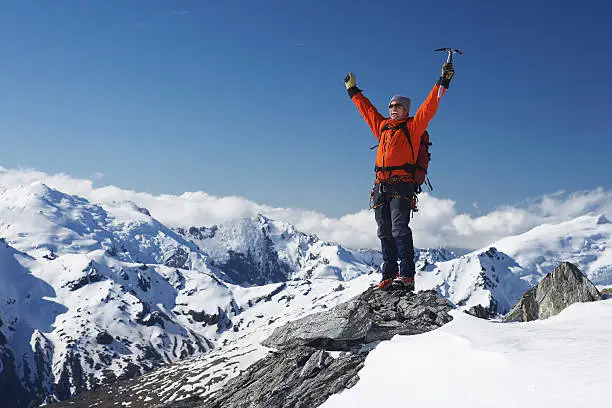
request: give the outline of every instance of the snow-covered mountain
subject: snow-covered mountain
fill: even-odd
[[[376,268],[360,259],[372,256],[366,252],[353,252],[296,231],[292,226],[260,217],[242,220],[236,224],[173,230],[154,219],[147,210],[127,201],[101,206],[50,188],[40,183],[0,189],[0,342],[1,378],[9,378],[25,399],[50,395],[60,400],[103,383],[140,375],[155,366],[210,352],[226,331],[238,332],[245,311],[278,295],[289,301],[295,297],[286,281],[301,278],[299,293],[310,293],[311,278],[326,283],[323,289],[342,291],[339,282],[373,273]],[[315,304],[317,295],[312,292],[309,303]]]
[[[488,308],[493,312],[506,313],[526,290],[564,261],[572,262],[594,283],[600,285],[612,285],[612,252],[609,247],[612,242],[612,224],[604,216],[586,215],[570,221],[557,224],[544,224],[522,234],[505,238],[484,248],[445,262],[440,262],[417,272],[417,289],[425,289],[434,288],[456,305],[468,308],[479,304]]]
[[[322,241],[315,235],[307,235],[296,230],[292,225],[271,220],[259,214],[255,219],[245,218],[231,224],[187,229],[176,229],[179,233],[188,238],[209,255],[210,263],[219,268],[219,277],[228,282],[244,286],[257,285],[296,279],[311,279],[328,278],[342,280],[348,280],[370,271],[370,267],[364,267],[363,259],[341,246]]]
[[[290,225],[260,215],[228,224],[174,229],[157,221],[148,210],[128,201],[102,205],[35,183],[14,188],[0,188],[0,384],[11,384],[11,398],[25,407],[30,399],[60,399],[107,382],[135,377],[161,365],[173,364],[150,374],[165,391],[158,399],[164,401],[215,391],[244,367],[267,353],[258,342],[281,324],[350,299],[381,278],[376,271],[382,260],[378,250],[350,249],[302,233]],[[522,293],[563,260],[574,262],[597,284],[612,284],[612,260],[606,250],[612,234],[612,225],[604,217],[586,216],[560,225],[543,225],[521,235],[500,240],[489,247],[458,257],[443,248],[416,250],[417,289],[433,288],[460,308],[480,304],[499,312],[506,312]],[[216,375],[191,376],[203,367],[214,368]]]

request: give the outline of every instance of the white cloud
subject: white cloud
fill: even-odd
[[[65,174],[49,175],[39,171],[28,169],[11,170],[0,167],[0,188],[41,181],[53,188],[71,194],[82,196],[93,202],[103,204],[108,202],[128,200],[148,209],[155,218],[170,226],[201,226],[227,222],[240,217],[247,217],[261,213],[273,219],[289,222],[303,232],[316,234],[323,239],[340,243],[348,247],[379,248],[379,242],[376,236],[376,226],[372,211],[364,210],[334,219],[320,213],[302,209],[276,208],[258,204],[241,197],[232,196],[224,197],[212,196],[204,192],[187,192],[180,195],[157,195],[120,189],[113,186],[95,187],[92,180],[78,179]],[[532,199],[520,206],[504,206],[486,214],[476,216],[456,212],[454,201],[435,197],[425,193],[420,196],[419,209],[411,223],[416,247],[447,247],[477,249],[506,236],[524,232],[543,223],[555,223],[571,219],[587,213],[594,213],[612,216],[612,193],[598,187],[594,190],[571,193],[560,192]]]

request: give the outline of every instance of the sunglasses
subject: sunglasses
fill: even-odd
[[[395,104],[391,104],[389,105],[389,109],[398,108],[398,109],[400,108],[404,108],[402,104],[396,103]]]

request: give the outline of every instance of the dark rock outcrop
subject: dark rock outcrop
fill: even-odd
[[[189,252],[182,247],[178,247],[164,262],[164,265],[171,267],[178,268],[184,268],[187,263],[189,259]]]
[[[31,401],[35,398],[22,384],[16,373],[15,361],[13,353],[6,343],[0,345],[0,407],[26,408]],[[4,337],[0,331],[0,335],[3,339]]]
[[[495,309],[495,305],[493,302],[493,307],[485,307],[481,305],[476,305],[463,312],[482,319],[490,319],[496,315]]]
[[[542,279],[539,284],[528,290],[513,307],[503,320],[506,322],[529,321],[548,318],[557,314],[570,305],[577,302],[585,302],[601,300],[602,296],[593,283],[588,280],[574,264],[568,262],[564,262]]]
[[[321,405],[329,396],[354,385],[358,379],[357,373],[362,367],[367,353],[358,353],[346,354],[334,358],[326,351],[311,347],[299,346],[271,354],[254,364],[242,375],[230,381],[221,393],[217,394],[217,398],[202,405],[208,408],[245,407],[258,408],[280,408],[284,407],[309,408]]]
[[[72,291],[77,290],[89,284],[99,282],[107,278],[99,272],[96,268],[92,260],[83,271],[83,276],[78,279],[65,283],[62,287],[67,287]]]
[[[114,339],[109,333],[105,332],[101,332],[97,334],[96,338],[96,342],[99,344],[107,345],[111,344],[114,340]]]

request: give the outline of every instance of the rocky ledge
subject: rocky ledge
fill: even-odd
[[[358,380],[358,372],[362,367],[367,354],[377,342],[390,339],[396,334],[407,335],[419,334],[435,329],[452,320],[449,314],[452,305],[432,291],[415,293],[403,291],[393,291],[387,292],[370,289],[357,297],[330,310],[307,316],[278,328],[262,344],[275,349],[265,358],[257,362],[231,381],[219,392],[206,401],[184,401],[166,405],[173,408],[201,407],[212,408],[247,408],[316,407],[322,404],[329,396],[354,385]]]

